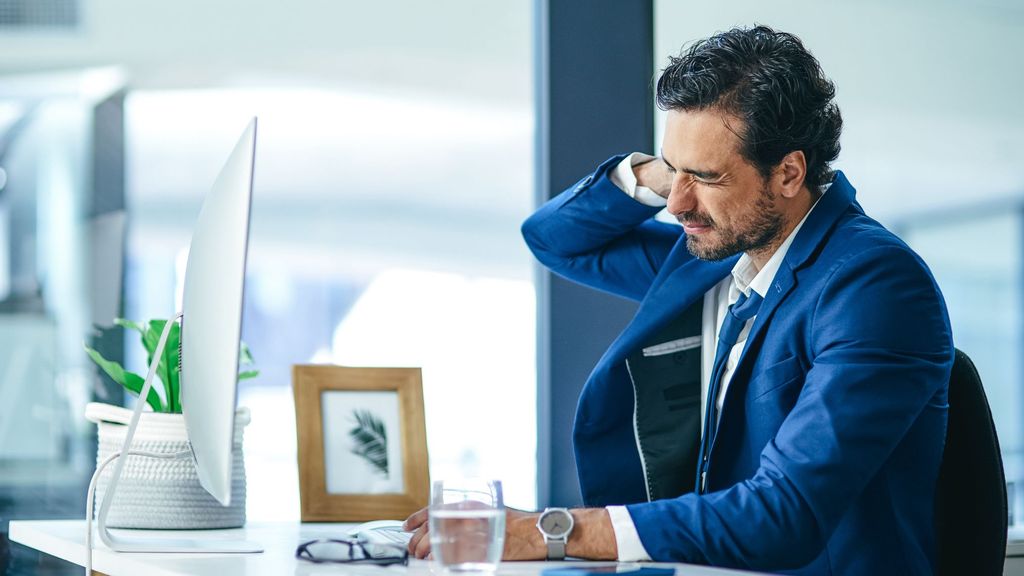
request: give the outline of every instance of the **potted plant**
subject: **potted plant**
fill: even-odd
[[[169,460],[133,456],[128,458],[106,524],[113,528],[189,529],[241,527],[245,522],[246,489],[242,443],[243,429],[250,421],[248,408],[240,407],[235,412],[231,506],[223,507],[200,486],[192,458]],[[144,400],[151,410],[143,412],[132,445],[133,450],[171,453],[188,450],[188,440],[181,408],[179,378],[180,324],[176,322],[170,328],[167,342],[158,364],[156,375],[162,388],[162,394],[158,393],[156,381]],[[110,455],[122,449],[131,411],[121,407],[102,403],[88,403],[85,417],[98,425],[97,466]],[[109,377],[134,395],[139,396],[145,381],[144,376],[127,371],[119,363],[108,360],[95,350],[86,346],[86,353]],[[118,318],[114,324],[139,333],[142,345],[147,353],[147,367],[152,363],[154,352],[167,320],[156,319],[140,323]],[[259,372],[252,369],[253,359],[244,342],[240,348],[240,379],[254,378]],[[95,504],[97,511],[103,499],[112,470],[109,466],[101,475],[97,483]]]

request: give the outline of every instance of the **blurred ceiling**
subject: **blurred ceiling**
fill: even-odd
[[[530,0],[480,2],[473,0],[377,0],[372,2],[345,0],[297,0],[286,2],[239,0],[197,0],[157,1],[79,0],[80,25],[76,28],[0,28],[0,74],[115,65],[125,69],[131,87],[139,89],[191,88],[251,85],[308,86],[312,83],[329,88],[362,89],[372,91],[436,93],[473,100],[515,103],[531,98]]]

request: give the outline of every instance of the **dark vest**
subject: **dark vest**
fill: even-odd
[[[649,499],[654,500],[677,497],[693,490],[700,442],[702,335],[703,297],[669,324],[656,332],[637,350],[627,357],[626,364],[634,388],[635,404],[634,423]]]

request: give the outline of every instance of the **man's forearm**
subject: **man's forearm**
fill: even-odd
[[[574,520],[574,527],[567,544],[566,555],[572,557],[600,560],[613,560],[617,558],[617,544],[609,515],[605,508],[581,508],[570,510]],[[509,510],[507,518],[507,529],[504,556],[504,560],[541,560],[546,558],[547,550],[541,534],[536,525],[539,514]]]
[[[605,508],[586,508],[570,510],[574,520],[574,527],[567,544],[567,555],[573,557],[600,560],[613,560],[617,558],[617,543],[609,514]]]

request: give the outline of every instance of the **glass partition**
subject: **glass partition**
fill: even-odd
[[[997,428],[1007,483],[1011,522],[1021,518],[1021,492],[1024,488],[1024,389],[1021,385],[1024,375],[1020,352],[1024,347],[1024,307],[1022,303],[1024,272],[1024,210],[1018,205],[1004,208],[969,210],[910,219],[901,224],[902,236],[928,263],[945,296],[951,319],[955,345],[970,356],[979,371]]]

